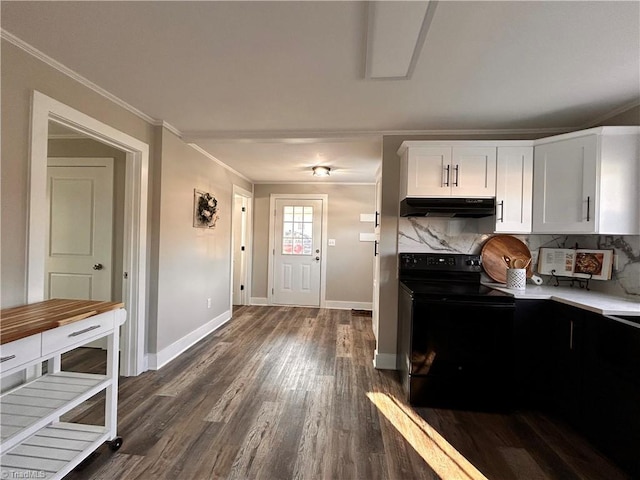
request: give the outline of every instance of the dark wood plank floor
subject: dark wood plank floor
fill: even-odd
[[[370,316],[352,315],[350,311],[279,307],[239,307],[229,323],[160,370],[132,378],[120,378],[119,433],[125,440],[121,449],[114,453],[103,445],[82,468],[68,475],[72,479],[148,479],[152,478],[187,479],[471,479],[507,480],[512,479],[622,479],[629,478],[563,423],[530,411],[507,414],[431,409],[410,409],[403,400],[395,372],[374,370],[371,361],[374,345]],[[104,371],[104,353],[93,349],[78,349],[63,358],[63,368],[96,372]],[[70,413],[63,419],[97,424],[102,421],[104,400],[99,396]]]

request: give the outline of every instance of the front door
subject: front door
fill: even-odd
[[[286,305],[311,306],[320,307],[322,240],[323,199],[302,199],[276,198],[275,203],[273,282],[272,303]]]
[[[49,222],[45,274],[45,297],[50,298],[61,298],[103,300],[111,300],[112,271],[111,264],[112,249],[113,159],[107,158],[72,158],[68,159],[49,158],[47,170],[47,196],[49,211]]]

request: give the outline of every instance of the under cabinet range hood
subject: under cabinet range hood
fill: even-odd
[[[400,208],[400,215],[404,217],[414,216],[445,217],[456,217],[477,218],[490,216],[495,214],[495,198],[450,198],[446,197],[438,198],[408,197],[401,201]]]

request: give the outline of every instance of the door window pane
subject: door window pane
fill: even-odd
[[[292,205],[283,207],[282,253],[284,255],[311,255],[313,242],[313,207]]]

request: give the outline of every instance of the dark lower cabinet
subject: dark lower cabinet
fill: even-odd
[[[549,399],[553,397],[552,393],[555,387],[551,384],[550,379],[553,374],[553,362],[551,352],[549,348],[549,330],[554,326],[550,319],[552,305],[551,301],[540,300],[517,299],[514,320],[515,370],[516,404],[525,408],[538,409],[536,408],[548,409]]]
[[[558,413],[575,425],[581,421],[582,413],[580,406],[580,400],[582,393],[582,360],[581,355],[583,348],[583,320],[579,310],[555,302],[525,299],[516,301],[515,321],[517,378],[519,405]]]
[[[634,478],[640,478],[640,329],[607,318],[575,307],[548,301],[532,300],[518,300],[516,304],[515,327],[517,390],[520,405],[553,413],[564,419]]]
[[[549,329],[550,383],[552,390],[548,403],[551,410],[560,415],[580,431],[584,421],[584,416],[582,402],[584,386],[583,364],[584,360],[585,344],[585,328],[583,310],[554,302],[551,315],[547,323],[551,324]]]
[[[640,329],[597,315],[587,313],[585,317],[587,321],[588,351],[585,355],[585,392],[583,403],[585,422],[583,431],[587,437],[605,453],[626,469],[635,478],[640,478]]]

